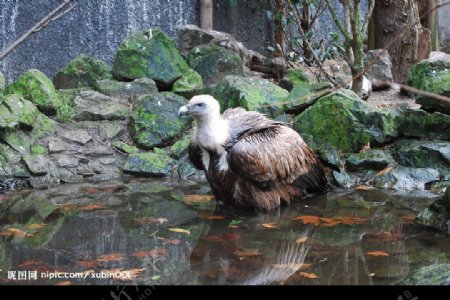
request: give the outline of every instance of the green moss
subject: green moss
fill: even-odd
[[[3,93],[5,88],[5,80],[4,76],[2,72],[0,72],[0,97]]]
[[[203,81],[201,76],[195,71],[191,69],[189,69],[189,71],[185,73],[182,77],[175,82],[173,86],[173,92],[189,98],[193,96],[194,94],[199,92],[203,87]]]
[[[54,113],[62,104],[53,84],[42,72],[36,69],[31,69],[20,76],[14,83],[7,87],[5,91],[6,94],[15,94],[25,99],[30,101],[38,107],[42,111],[48,113]]]
[[[147,77],[152,79],[162,86],[169,86],[187,72],[189,68],[179,53],[175,42],[169,38],[157,28],[153,28],[148,30],[136,32],[126,38],[120,45],[117,51],[113,68],[113,72],[116,77],[120,79],[135,79],[143,77]]]
[[[112,147],[113,146],[124,152],[129,154],[138,153],[140,150],[136,147],[132,145],[130,145],[122,141],[116,141],[112,143]]]
[[[37,144],[34,144],[30,146],[31,152],[31,154],[37,155],[41,155],[46,154],[48,153],[47,148],[41,145]]]
[[[442,113],[437,112],[433,113],[429,113],[422,110],[407,110],[404,114],[404,116],[401,128],[402,133],[404,136],[413,137],[436,138],[444,140],[450,140],[450,116]]]
[[[443,285],[448,284],[449,277],[450,271],[450,263],[444,263],[442,264],[435,264],[421,268],[416,271],[410,276],[402,282],[402,284],[413,285]]]
[[[259,111],[273,117],[283,113],[286,107],[285,102],[289,94],[287,91],[272,83],[267,80],[257,77],[242,77],[229,75],[225,77],[218,85],[210,90],[211,94],[220,102],[222,110],[235,107],[242,107],[248,110]]]
[[[11,112],[6,106],[0,103],[0,128],[13,128],[17,126],[18,125],[18,121],[17,117],[13,114]]]
[[[53,81],[57,89],[70,89],[86,87],[95,88],[98,80],[105,79],[112,79],[111,69],[108,64],[100,60],[96,59],[84,54],[81,54],[73,60],[56,74]]]
[[[37,139],[39,139],[43,137],[51,134],[55,132],[56,130],[56,123],[52,120],[46,116],[42,114],[40,114],[36,116],[35,123],[32,131],[32,135]]]
[[[171,155],[172,156],[178,159],[184,154],[187,152],[187,149],[191,139],[190,136],[191,135],[186,135],[172,145],[170,149]]]
[[[2,140],[12,148],[22,154],[28,154],[33,140],[32,137],[28,134],[22,131],[14,130],[9,130],[5,132],[4,132],[2,136]]]
[[[131,154],[128,159],[123,168],[124,172],[147,176],[163,176],[167,175],[171,172],[173,161],[170,157],[162,154],[150,153],[138,153],[136,154]]]

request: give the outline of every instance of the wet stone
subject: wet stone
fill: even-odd
[[[78,143],[82,145],[84,145],[91,140],[92,140],[92,137],[87,131],[83,130],[71,130],[67,131],[64,131],[61,136],[70,141]]]
[[[48,170],[48,163],[46,157],[43,155],[23,155],[22,158],[28,168],[33,175],[43,175],[47,174]]]
[[[83,149],[83,154],[93,157],[105,156],[109,155],[113,155],[114,151],[114,150],[107,146],[102,145],[98,144],[94,144],[88,146]]]
[[[63,168],[75,168],[79,165],[79,161],[78,158],[73,157],[65,155],[61,155],[63,156],[58,157],[57,161],[59,166]]]
[[[60,179],[62,182],[69,183],[79,183],[83,181],[83,176],[81,175],[79,175],[67,169],[61,169],[60,172]]]
[[[48,148],[50,153],[56,153],[64,151],[67,149],[67,146],[65,142],[58,138],[50,138],[48,142]]]
[[[95,173],[90,167],[86,165],[82,165],[77,168],[77,174],[80,175],[85,176],[83,177],[94,176],[95,174]]]
[[[99,159],[100,163],[102,163],[104,165],[110,165],[115,163],[116,161],[116,159],[111,157],[104,157]]]

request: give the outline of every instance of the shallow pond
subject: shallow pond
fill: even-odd
[[[444,233],[415,223],[416,214],[437,198],[427,192],[403,195],[375,190],[336,190],[326,195],[307,199],[269,213],[245,213],[216,203],[207,184],[175,183],[151,180],[135,180],[127,182],[113,182],[98,184],[63,185],[47,190],[27,190],[0,196],[0,284],[7,284],[177,284],[271,284],[302,285],[363,285],[398,284],[417,269],[436,263],[447,263],[450,257],[450,237]]]

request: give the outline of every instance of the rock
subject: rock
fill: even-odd
[[[334,147],[338,151],[344,153],[359,152],[366,143],[373,145],[381,145],[394,139],[400,134],[401,120],[399,113],[392,110],[376,110],[357,97],[355,93],[349,90],[341,90],[321,98],[313,105],[304,111],[295,118],[294,127],[311,147],[315,149],[323,147],[327,145]]]
[[[97,124],[99,132],[99,137],[101,141],[106,142],[120,138],[123,134],[125,134],[129,125],[129,123],[127,120],[122,122],[114,121],[96,121],[95,124]]]
[[[156,84],[152,79],[148,78],[139,78],[129,82],[123,82],[110,79],[106,79],[97,81],[96,90],[101,93],[110,97],[124,99],[128,99],[133,96],[137,96],[146,95],[153,93],[158,92]]]
[[[89,166],[85,165],[82,165],[77,168],[77,173],[78,175],[82,175],[84,177],[90,177],[95,175],[95,173]]]
[[[51,80],[46,77],[42,72],[36,69],[31,69],[20,76],[14,83],[7,87],[4,93],[11,94],[15,94],[25,99],[30,101],[42,111],[46,113],[55,113],[61,110],[65,110],[67,105],[59,97]]]
[[[6,128],[10,128],[14,127],[19,124],[23,125],[26,127],[32,128],[35,122],[36,115],[40,114],[36,106],[29,101],[22,98],[17,95],[12,94],[4,96],[2,100],[2,106],[8,111],[2,111],[1,115],[2,119],[0,122],[5,122],[6,126],[0,125],[0,127]],[[12,124],[13,126],[8,125]]]
[[[351,70],[347,62],[343,60],[336,60],[332,59],[334,60],[327,60],[323,62],[323,66],[327,73],[334,78],[339,85],[345,87],[352,83],[352,75]],[[328,79],[322,74],[320,75],[323,77],[321,81],[325,81]]]
[[[18,216],[24,216],[36,214],[35,218],[38,217],[42,220],[46,220],[48,216],[59,214],[63,209],[59,206],[54,204],[43,197],[33,193],[21,200],[16,202],[13,206],[9,208],[8,213]]]
[[[61,152],[66,150],[67,148],[67,144],[60,139],[55,137],[50,137],[48,143],[48,147],[49,151],[51,154]]]
[[[0,127],[1,129],[8,128],[13,128],[17,126],[18,125],[18,121],[17,119],[7,107],[1,103],[0,104]]]
[[[190,180],[198,182],[203,182],[207,181],[205,176],[204,171],[196,169],[192,164],[189,159],[187,154],[186,154],[179,160],[178,165],[177,172],[179,177],[184,180]]]
[[[232,50],[226,49],[216,45],[204,45],[193,48],[189,53],[188,58],[189,66],[201,75],[205,86],[211,86],[216,84],[222,80],[226,75],[244,75],[243,62],[240,56]]]
[[[332,173],[333,177],[340,187],[349,188],[355,184],[355,182],[346,172],[342,171],[341,172],[333,171]]]
[[[435,264],[421,268],[412,273],[409,277],[402,281],[401,284],[408,285],[448,285],[450,276],[450,263],[443,263],[441,264]]]
[[[91,157],[97,157],[104,156],[113,155],[114,151],[114,150],[107,146],[106,146],[96,143],[94,144],[92,143],[83,148],[83,154],[84,154]]]
[[[187,98],[191,98],[191,97],[200,92],[203,87],[203,81],[201,76],[194,70],[190,69],[190,70],[186,72],[183,76],[174,83],[172,91],[177,94],[181,95]]]
[[[33,175],[38,175],[36,176],[48,174],[47,173],[48,169],[48,163],[45,155],[23,155],[22,158],[28,168]]]
[[[286,102],[286,111],[293,114],[298,114],[300,113],[310,106],[314,104],[317,100],[333,91],[333,87],[332,84],[327,82],[310,84],[305,82],[297,82],[293,88],[290,92]]]
[[[274,117],[284,112],[285,106],[285,102],[288,96],[288,92],[267,80],[257,77],[226,76],[218,85],[211,89],[211,93],[220,103],[223,110],[240,106],[248,110],[261,112],[271,117]]]
[[[62,155],[57,158],[57,160],[58,166],[62,168],[74,168],[78,167],[79,163],[79,159],[78,158],[66,155]]]
[[[40,155],[48,154],[47,148],[43,146],[38,144],[35,144],[30,146],[31,154]]]
[[[188,71],[189,67],[183,59],[177,49],[175,42],[170,39],[162,32],[159,29],[153,28],[145,31],[140,31],[128,36],[120,45],[117,51],[113,68],[113,73],[116,78],[130,80],[145,77],[153,79],[160,89],[167,89],[171,87],[175,81]]]
[[[187,56],[189,51],[195,47],[198,46],[207,44],[216,37],[215,33],[218,31],[208,31],[201,29],[195,25],[188,24],[180,26],[179,31],[179,48],[180,52],[183,56]]]
[[[138,153],[140,150],[136,147],[132,145],[130,145],[122,141],[117,141],[110,144],[114,147],[125,153],[131,154],[136,153]]]
[[[288,68],[285,73],[280,83],[280,86],[290,92],[296,85],[302,85],[307,84],[316,83],[317,81],[314,75],[310,70],[305,67],[299,66],[300,67],[292,68]]]
[[[450,97],[450,55],[442,52],[432,52],[429,59],[424,60],[413,66],[408,75],[408,85],[421,90],[438,94],[444,96]],[[416,95],[416,103],[421,104],[423,109],[432,112],[441,112],[450,115],[450,102],[437,99],[429,96],[421,95]]]
[[[71,170],[62,168],[61,170],[60,168],[60,181],[66,183],[79,183],[83,182],[83,176],[76,173],[77,172],[76,169]]]
[[[108,79],[112,79],[111,68],[104,62],[84,54],[81,54],[73,60],[56,74],[53,80],[54,84],[57,89],[71,89],[84,87],[97,88],[97,80]]]
[[[74,119],[78,121],[101,120],[123,120],[127,118],[129,111],[128,106],[118,101],[118,100],[93,91],[87,91],[79,93],[81,94],[75,98],[74,102],[75,108],[75,112]]]
[[[399,164],[410,167],[421,168],[431,167],[440,171],[443,176],[447,176],[450,175],[450,142],[438,141],[401,140],[392,149],[392,155]]]
[[[65,130],[61,135],[61,136],[70,141],[78,143],[82,145],[84,145],[91,140],[92,140],[92,137],[87,131],[83,130]]]
[[[366,52],[364,59],[364,65],[367,70],[368,67],[368,71],[364,74],[367,78],[372,84],[373,90],[388,88],[393,81],[393,76],[391,71],[392,67],[391,59],[388,51],[383,49],[377,49]]]
[[[103,157],[99,159],[100,163],[104,165],[110,165],[115,163],[116,161],[116,159],[112,157]]]
[[[430,113],[420,110],[409,109],[404,112],[404,116],[402,124],[401,129],[403,135],[408,137],[433,138],[450,141],[450,116],[442,113],[437,112],[433,113]]]
[[[17,130],[19,131],[7,131],[3,133],[1,139],[8,145],[13,149],[20,153],[21,154],[28,154],[30,150],[30,145],[33,144],[33,139],[31,135],[27,132],[21,131]]]
[[[172,166],[174,162],[171,158],[165,155],[152,153],[138,153],[136,154],[131,154],[128,158],[123,168],[124,172],[145,176],[153,176],[160,177],[169,175],[172,170]]]
[[[371,149],[365,152],[354,154],[350,154],[346,156],[346,166],[349,171],[373,170],[381,170],[395,163],[390,155],[384,151],[379,149]]]
[[[177,159],[180,159],[183,155],[187,154],[188,145],[189,145],[191,139],[190,135],[185,135],[171,146],[170,150],[171,156]]]
[[[376,187],[383,188],[393,189],[398,190],[424,190],[427,184],[439,180],[439,173],[437,170],[430,168],[412,168],[408,167],[398,166],[386,174],[375,176],[373,182]]]
[[[161,93],[149,95],[139,99],[138,103],[134,105],[131,117],[132,138],[135,143],[143,147],[149,148],[165,146],[169,144],[182,135],[183,132],[187,130],[190,121],[186,118],[179,119],[177,116],[178,110],[181,106],[186,104],[186,99],[170,92]]]

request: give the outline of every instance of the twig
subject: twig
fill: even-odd
[[[71,3],[71,0],[64,0],[64,2],[62,3],[37,23],[29,30],[7,48],[0,53],[0,61],[14,49],[24,41],[32,34],[39,31],[49,24],[49,23],[54,20],[51,19],[62,10],[69,4]]]

